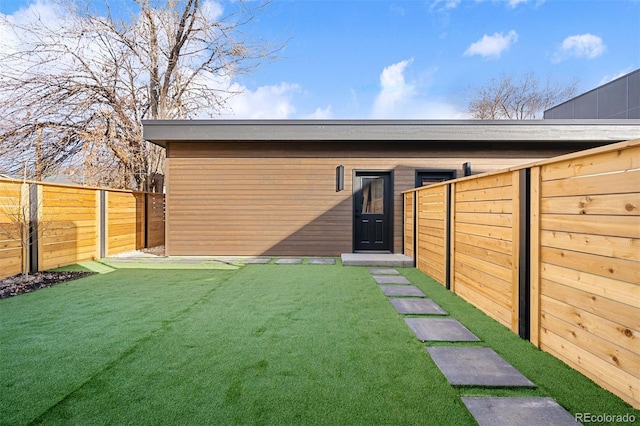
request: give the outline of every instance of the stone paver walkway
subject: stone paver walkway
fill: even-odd
[[[449,314],[431,299],[420,299],[414,298],[410,299],[406,298],[391,298],[390,301],[398,313],[403,314],[417,314],[446,315]]]
[[[458,321],[452,318],[405,318],[405,321],[420,341],[444,341],[451,342],[474,341],[480,341],[480,339],[472,333]]]
[[[417,297],[425,297],[425,294],[418,288],[412,285],[384,285],[380,287],[381,289],[386,296],[394,296]]]
[[[474,346],[426,346],[426,350],[452,386],[513,387],[536,387],[534,384],[490,348]],[[564,426],[578,424],[571,414],[550,398],[462,397],[462,401],[480,426],[508,425],[512,426],[539,424]],[[370,268],[369,272],[399,314],[422,315],[448,315],[446,311],[430,299],[426,299],[426,295],[396,270],[391,268]],[[449,317],[422,316],[424,317],[404,317],[405,322],[421,342],[478,342],[482,341],[457,320]],[[393,298],[399,296],[410,296],[419,297],[413,299]]]

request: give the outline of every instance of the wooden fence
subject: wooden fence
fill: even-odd
[[[413,253],[417,267],[522,337],[555,356],[636,407],[640,406],[640,139],[611,145],[494,173],[458,179],[405,192],[405,254]]]
[[[92,188],[36,182],[22,182],[1,179],[0,184],[0,279],[20,273],[25,269],[31,271],[44,270],[108,256],[128,251],[164,244],[164,194],[159,194]]]

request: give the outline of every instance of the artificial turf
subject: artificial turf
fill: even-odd
[[[551,396],[572,412],[640,413],[547,354],[542,353],[413,268],[399,270],[494,349],[540,387],[532,392],[451,387],[388,301],[365,268],[336,265],[269,265],[226,268],[153,269],[154,265],[120,269],[0,301],[0,424],[272,424],[283,425],[338,424],[423,424],[462,425],[475,423],[461,402],[460,396],[483,394],[519,394]]]

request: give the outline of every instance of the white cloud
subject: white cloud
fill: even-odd
[[[603,77],[598,84],[598,86],[600,86],[610,82],[623,76],[633,71],[633,67],[628,67],[614,74],[610,74],[603,76]]]
[[[396,109],[397,106],[400,105],[413,96],[415,92],[415,86],[406,82],[404,74],[405,70],[413,61],[413,59],[408,59],[389,66],[384,68],[380,76],[380,84],[381,90],[374,100],[373,109],[373,113],[374,117],[382,116]]]
[[[201,5],[201,12],[208,20],[215,21],[222,17],[224,10],[222,4],[216,1],[206,0]]]
[[[408,82],[405,74],[407,69],[412,63],[414,59],[408,59],[384,68],[380,76],[380,91],[374,101],[371,114],[372,118],[385,119],[399,118],[404,119],[444,119],[467,118],[467,114],[461,111],[451,103],[437,99],[429,99],[420,94],[421,85],[417,82],[413,81]],[[431,76],[436,71],[432,69],[428,72]],[[432,77],[425,79],[431,81]]]
[[[461,0],[434,0],[430,7],[431,9],[444,10],[448,10],[456,8],[461,2]]]
[[[603,54],[606,49],[606,47],[603,41],[600,37],[589,33],[570,36],[564,39],[561,46],[554,57],[554,62],[560,62],[571,57],[593,59]]]
[[[259,87],[253,91],[237,83],[231,85],[230,90],[239,93],[228,100],[227,104],[231,111],[232,118],[259,119],[283,119],[290,118],[296,111],[293,101],[294,94],[301,92],[299,85],[284,82],[274,85],[268,85]]]
[[[306,117],[306,118],[311,119],[329,119],[333,117],[332,106],[330,105],[325,108],[322,108],[318,107],[314,112]]]
[[[547,0],[475,0],[476,3],[482,3],[490,1],[495,4],[495,3],[502,4],[506,4],[507,7],[511,9],[517,8],[519,5],[532,4],[532,2],[534,7],[538,7],[543,4]]]
[[[464,53],[464,56],[468,56],[479,55],[485,58],[494,59],[499,58],[504,51],[505,51],[518,40],[518,35],[514,29],[505,35],[497,32],[490,36],[485,34],[481,39],[471,44]]]
[[[516,7],[520,4],[523,3],[528,3],[529,0],[508,0],[507,2],[509,7],[511,8],[515,8]]]

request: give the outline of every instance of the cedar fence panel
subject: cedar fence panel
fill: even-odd
[[[540,166],[540,296],[540,323],[539,346],[638,407],[640,397],[640,145],[609,150]]]
[[[458,179],[405,192],[405,200],[433,197],[449,188],[451,202],[447,225],[439,221],[435,232],[434,202],[421,209],[419,200],[415,221],[406,208],[405,236],[414,232],[419,236],[414,257],[418,268],[441,283],[451,283],[452,290],[522,337],[555,356],[636,407],[640,408],[640,244],[640,139],[572,154],[500,172]],[[446,257],[439,251],[430,249],[435,235],[448,234],[451,242]]]
[[[414,201],[415,197],[415,193],[407,193],[404,199],[404,225],[403,229],[404,237],[404,253],[410,257],[414,257],[414,246],[415,242],[414,233],[414,224],[415,216],[414,212],[415,206]]]
[[[164,244],[164,195],[132,192],[37,182],[23,182],[14,180],[0,179],[0,279],[24,272],[25,266],[30,271],[50,269],[132,250]],[[30,248],[26,253],[16,231],[16,215],[21,207],[25,208],[28,224],[32,226]]]
[[[47,185],[39,185],[40,193],[39,207],[41,212],[39,216],[39,237],[38,252],[40,269],[49,269],[89,260],[97,259],[99,213],[97,209],[98,203],[96,191],[88,188]]]
[[[455,193],[455,228],[454,235],[455,245],[454,284],[455,292],[513,331],[517,331],[517,313],[513,298],[517,295],[514,291],[513,278],[517,271],[517,264],[514,260],[517,234],[514,230],[514,216],[517,211],[517,199],[513,196],[518,184],[518,172],[507,172],[457,183]]]
[[[137,242],[143,239],[137,234],[145,232],[137,226],[137,223],[144,220],[144,208],[138,208],[138,199],[143,197],[137,197],[135,193],[108,191],[107,196],[107,256],[134,250],[139,247]]]
[[[446,284],[446,265],[447,237],[446,233],[447,203],[446,186],[434,186],[424,188],[416,192],[416,221],[417,226],[416,235],[416,264],[418,268],[444,285]]]
[[[0,180],[0,279],[9,276],[17,274],[22,271],[24,259],[23,247],[20,241],[17,225],[14,218],[17,213],[21,203],[21,183]]]

